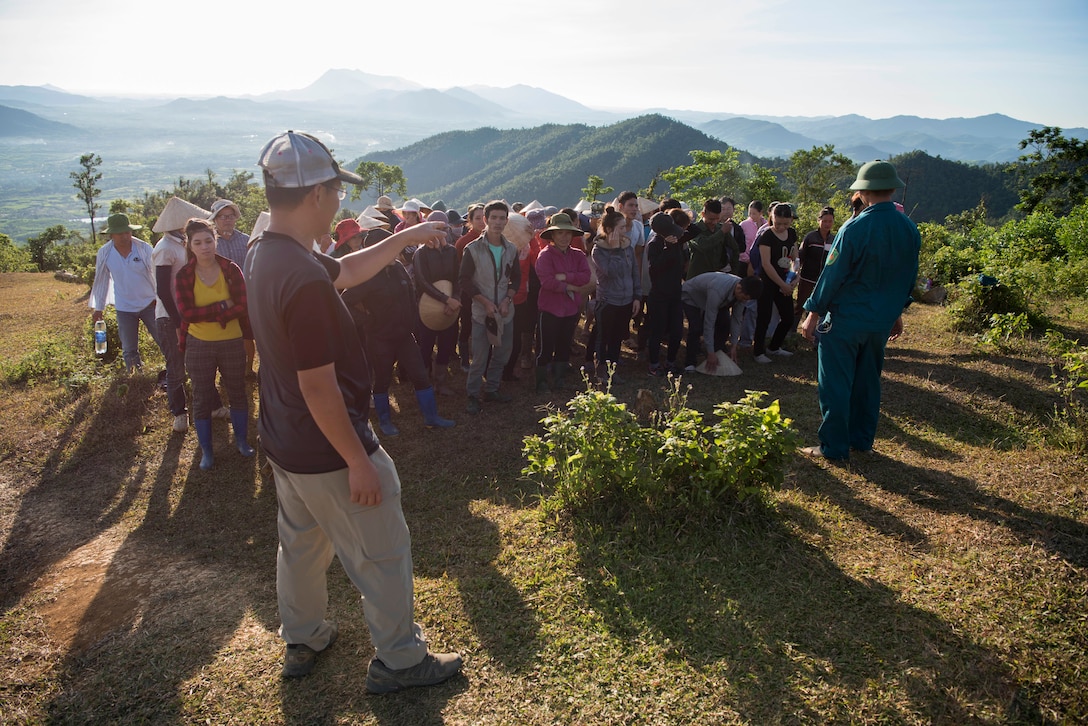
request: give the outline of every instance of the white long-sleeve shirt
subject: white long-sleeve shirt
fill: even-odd
[[[121,255],[115,248],[112,240],[105,243],[98,251],[96,258],[96,273],[89,300],[89,308],[101,312],[111,301],[120,312],[139,312],[156,301],[156,289],[152,259],[153,251],[150,244],[133,237],[131,251],[127,257]]]

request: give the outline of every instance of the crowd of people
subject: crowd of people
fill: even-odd
[[[254,377],[255,351],[260,389],[259,434],[274,474],[280,508],[277,587],[285,648],[284,676],[303,676],[337,636],[337,627],[325,619],[325,574],[334,551],[361,592],[376,654],[368,670],[367,688],[378,693],[441,682],[461,669],[460,655],[431,653],[413,616],[410,541],[399,502],[400,480],[368,421],[373,407],[383,437],[398,436],[389,395],[394,376],[411,383],[426,427],[449,428],[455,422],[438,414],[439,398],[453,395],[451,369],[464,371],[467,414],[513,399],[501,384],[533,370],[535,393],[559,392],[569,382],[578,327],[584,321],[583,373],[592,378],[612,377],[625,345],[650,375],[737,374],[742,349],[761,365],[793,354],[783,344],[798,325],[819,352],[820,444],[805,452],[833,460],[872,448],[885,341],[898,334],[917,270],[918,230],[890,201],[901,182],[887,162],[867,163],[857,175],[855,218],[833,238],[834,209],[821,209],[817,229],[798,242],[792,205],[753,201],[739,223],[731,197],[706,199],[697,215],[673,198],[647,209],[634,192],[623,192],[599,213],[498,200],[470,205],[463,216],[443,203],[409,199],[396,208],[389,196],[331,228],[348,184],[361,184],[359,176],[342,170],[313,136],[289,131],[268,142],[260,157],[269,208],[251,239],[236,228],[241,210],[230,200],[217,200],[208,211],[175,196],[159,216],[153,230],[163,235],[154,248],[132,235],[141,229],[121,213],[109,216],[90,300],[96,321],[110,302],[115,305],[125,367],[139,369],[138,325],[142,321],[167,361],[163,384],[177,433],[188,429],[185,375],[192,384],[192,416],[205,470],[213,467],[212,419],[230,419],[238,452],[249,457],[247,377]],[[218,372],[228,403],[224,407],[215,378]]]

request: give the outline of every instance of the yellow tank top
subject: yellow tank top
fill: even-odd
[[[228,322],[225,328],[217,322],[201,322],[191,323],[188,328],[188,332],[195,338],[205,341],[216,341],[229,340],[243,337],[239,320],[235,319]],[[216,282],[210,286],[206,285],[200,278],[199,274],[195,275],[194,296],[194,302],[197,307],[212,305],[230,299],[229,290],[223,273],[220,269]]]

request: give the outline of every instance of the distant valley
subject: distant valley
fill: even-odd
[[[520,137],[537,168],[521,167],[515,189],[539,189],[538,197],[571,192],[570,180],[580,176],[574,194],[591,172],[613,185],[624,184],[629,172],[644,187],[654,170],[687,162],[686,151],[728,145],[746,152],[746,160],[786,157],[794,150],[829,143],[858,162],[922,149],[931,157],[980,164],[1012,161],[1021,153],[1016,143],[1047,122],[1027,122],[999,115],[943,120],[903,117],[875,120],[857,116],[818,118],[745,117],[738,108],[712,114],[666,109],[620,114],[593,109],[549,92],[528,86],[427,89],[406,79],[333,69],[306,88],[243,98],[164,99],[98,98],[71,94],[52,87],[0,86],[0,231],[22,240],[51,224],[66,223],[83,216],[69,178],[82,153],[93,152],[103,156],[102,199],[131,198],[172,185],[179,177],[201,177],[208,168],[224,178],[236,170],[254,171],[257,153],[267,139],[286,128],[305,129],[323,137],[341,160],[403,157],[411,195],[433,192],[454,198],[484,194],[483,169],[505,162],[484,147],[466,147],[454,177],[438,178],[433,169],[449,163],[419,155],[428,147],[438,148],[448,131],[471,132],[460,143],[507,131],[506,141]],[[636,137],[626,153],[595,154],[591,147],[606,138],[610,150],[622,146],[623,123],[639,117],[662,119],[661,138]],[[1088,139],[1088,129],[1066,129],[1066,135]],[[567,136],[556,128],[579,128],[579,133]]]

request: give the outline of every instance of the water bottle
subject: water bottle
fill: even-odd
[[[104,355],[107,351],[107,339],[106,324],[104,320],[99,320],[94,323],[94,337],[95,353],[98,355]]]
[[[797,272],[790,270],[785,279],[786,284],[791,284],[797,276]]]

